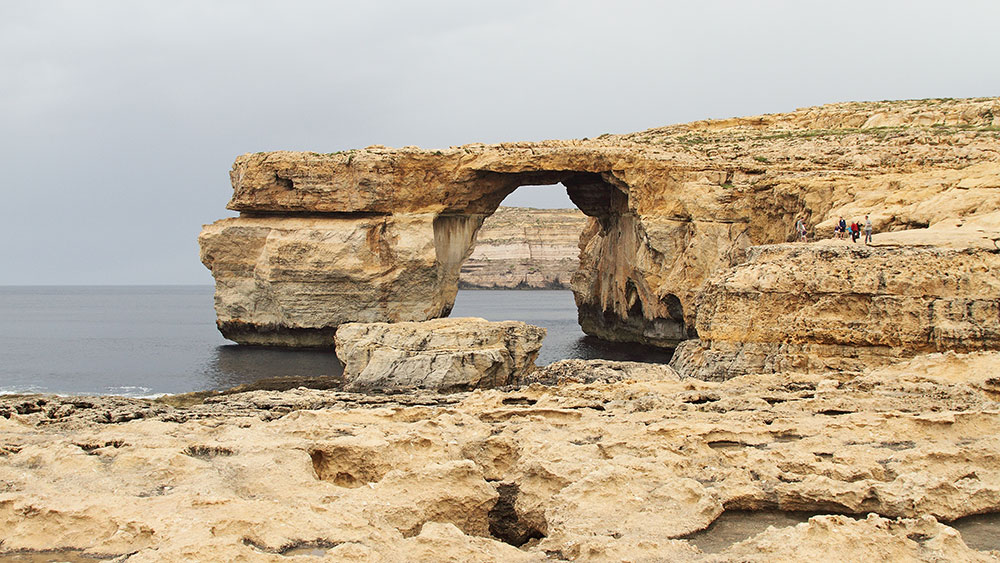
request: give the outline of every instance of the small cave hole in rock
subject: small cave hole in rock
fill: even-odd
[[[639,298],[635,283],[630,279],[626,284],[625,295],[626,293],[626,302],[628,306],[627,313],[628,318],[637,320],[645,318],[644,317],[642,302]]]
[[[526,397],[509,397],[502,399],[501,403],[505,405],[520,405],[529,406],[534,405],[537,401],[533,399]]]
[[[284,178],[275,173],[275,181],[277,185],[283,188],[288,190],[292,190],[294,188],[292,179]]]
[[[701,394],[697,394],[684,399],[683,400],[684,403],[694,405],[699,405],[719,401],[721,397]]]
[[[832,416],[839,416],[851,414],[854,414],[854,411],[843,410],[839,409],[828,409],[815,413],[819,415]]]
[[[668,314],[671,319],[682,322],[684,321],[684,313],[682,304],[677,296],[672,294],[666,294],[662,300],[667,308]]]
[[[744,442],[731,440],[715,440],[707,442],[707,445],[714,450],[721,450],[725,451],[730,450],[736,450],[746,448],[762,449],[767,445],[763,444],[752,444]]]
[[[519,494],[519,486],[515,483],[499,483],[495,486],[499,495],[496,505],[488,512],[489,528],[490,534],[497,539],[514,546],[520,547],[532,539],[540,539],[546,537],[542,532],[532,527],[525,525],[519,518],[515,507],[517,498]]]

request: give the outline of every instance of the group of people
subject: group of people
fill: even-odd
[[[869,216],[865,215],[864,222],[855,221],[848,225],[845,219],[841,216],[837,224],[834,229],[834,238],[839,239],[846,239],[850,237],[855,244],[863,231],[864,235],[864,244],[871,244],[873,227]],[[806,224],[803,218],[799,217],[796,222],[795,228],[801,242],[807,242],[808,240]]]

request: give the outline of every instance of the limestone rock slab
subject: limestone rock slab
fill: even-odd
[[[170,406],[169,401],[118,397],[1,396],[0,404],[0,557],[59,546],[93,556],[145,561],[301,561],[306,550],[324,551],[328,560],[420,561],[620,560],[739,561],[825,560],[833,552],[846,560],[995,561],[997,553],[976,551],[957,518],[1000,512],[1000,403],[986,386],[1000,368],[1000,351],[969,354],[931,354],[860,375],[783,373],[713,382],[665,377],[614,379],[504,390],[492,389],[444,396],[429,392],[377,396],[304,388],[223,395],[186,407]],[[739,511],[803,510],[823,514],[799,525],[776,527],[709,554],[685,538],[717,516],[722,508]],[[503,530],[526,530],[519,551]],[[975,549],[996,545],[995,534]]]
[[[698,299],[697,341],[684,342],[676,351],[671,365],[682,374],[707,379],[723,379],[751,373],[772,373],[786,371],[855,371],[918,354],[951,350],[962,352],[1000,348],[1000,255],[988,250],[915,247],[874,247],[845,244],[790,244],[751,247],[746,261],[711,278]]]
[[[224,219],[205,227],[200,236],[201,258],[216,278],[215,306],[218,326],[225,337],[242,344],[331,347],[336,327],[345,322],[424,320],[449,313],[454,302],[459,266],[469,251],[473,235],[482,217],[440,219],[429,215],[400,215],[392,216],[246,217]]]
[[[336,353],[345,365],[344,375],[350,389],[371,389],[394,390],[419,388],[449,391],[503,386],[514,381],[532,368],[547,329],[516,321],[491,322],[478,318],[456,318],[416,322],[388,323],[346,323],[336,331]]]

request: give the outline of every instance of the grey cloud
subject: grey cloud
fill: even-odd
[[[209,283],[211,278],[198,262],[195,238],[201,224],[223,216],[229,193],[227,171],[234,157],[244,152],[281,149],[331,151],[374,144],[438,147],[471,142],[596,136],[709,117],[755,114],[841,100],[1000,94],[1000,75],[991,71],[1000,40],[992,28],[1000,13],[1000,5],[992,1],[837,2],[765,1],[646,2],[530,1],[496,2],[144,2],[112,1],[12,2],[0,3],[0,184],[6,204],[0,209],[0,233],[4,238],[0,284],[73,283]],[[527,204],[549,205],[552,190],[518,191]]]

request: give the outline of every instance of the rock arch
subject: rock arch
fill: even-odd
[[[701,209],[722,187],[712,179],[733,179],[733,172],[709,172],[666,165],[629,150],[544,143],[490,146],[476,145],[440,151],[375,148],[327,154],[295,152],[258,153],[239,156],[230,172],[234,193],[228,207],[241,215],[206,226],[199,238],[202,260],[215,276],[218,325],[226,338],[245,344],[292,346],[329,346],[338,324],[351,321],[411,321],[448,315],[455,300],[459,267],[469,254],[483,219],[497,209],[503,199],[519,186],[563,183],[571,200],[591,219],[581,238],[581,266],[572,283],[583,331],[607,340],[636,341],[669,348],[692,335],[694,293],[707,274],[732,258],[747,224],[734,209]]]
[[[562,182],[590,219],[580,241],[580,267],[571,281],[584,331],[602,338],[672,347],[682,340],[672,364],[683,372],[713,379],[780,369],[853,369],[928,350],[996,348],[997,299],[993,277],[997,236],[998,127],[1000,100],[983,99],[832,104],[783,114],[697,122],[590,140],[462,146],[439,151],[377,147],[329,154],[277,152],[239,156],[232,170],[234,194],[229,206],[241,215],[206,226],[200,237],[202,259],[215,275],[218,326],[229,339],[252,344],[329,346],[337,325],[348,320],[418,320],[448,314],[455,296],[458,271],[484,218],[518,185]],[[879,245],[871,248],[835,241],[813,245],[790,244],[795,218],[803,217],[812,231],[809,239],[829,237],[840,216],[857,219],[871,212]],[[906,270],[931,276],[918,284]]]

